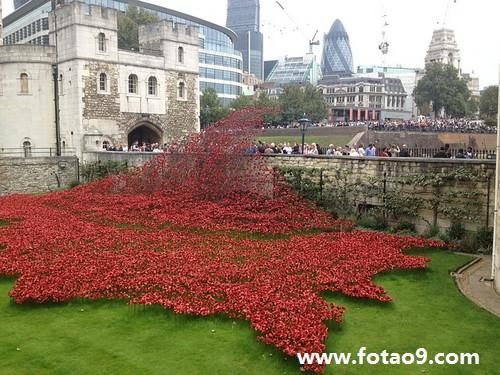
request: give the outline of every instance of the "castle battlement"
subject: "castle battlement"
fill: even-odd
[[[139,28],[139,43],[142,45],[161,44],[161,42],[166,40],[179,43],[191,45],[198,45],[199,32],[199,28],[181,23],[175,23],[170,20],[165,20],[147,25],[141,25]]]
[[[50,14],[52,32],[54,29],[55,21],[57,17],[57,26],[58,30],[73,25],[87,26],[95,28],[100,28],[113,30],[117,30],[117,10],[96,5],[90,5],[76,1],[74,2],[58,6],[56,10]]]

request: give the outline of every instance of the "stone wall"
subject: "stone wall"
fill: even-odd
[[[0,158],[0,195],[7,195],[17,193],[34,194],[51,192],[61,188],[67,187],[72,181],[78,180],[79,169],[77,157],[62,157],[58,158],[52,157],[39,157],[37,158]]]
[[[477,219],[464,218],[463,222],[467,230],[474,230],[485,225],[493,226],[494,208],[494,190],[495,162],[487,160],[459,160],[399,158],[372,158],[350,157],[334,158],[323,156],[293,156],[271,155],[267,157],[270,165],[276,167],[296,167],[322,170],[322,179],[324,198],[334,190],[338,183],[337,171],[345,172],[349,183],[370,184],[381,186],[386,181],[386,191],[391,192],[400,189],[406,193],[413,194],[424,201],[426,207],[436,196],[436,189],[431,186],[424,187],[406,186],[402,187],[394,182],[406,177],[418,175],[435,175],[439,173],[446,173],[464,167],[491,177],[480,182],[462,181],[449,181],[439,188],[439,193],[447,197],[454,194],[458,196],[452,203],[447,202],[448,207],[460,209],[467,209],[468,205],[477,204],[475,214],[470,216]],[[435,222],[441,230],[450,227],[450,218],[441,213],[437,215],[432,209],[425,207],[418,211],[418,219],[408,219],[414,222],[418,231],[422,233],[429,228],[429,224]],[[357,194],[356,209],[361,205],[367,204],[375,206],[382,206],[381,197],[368,197]],[[475,195],[468,200],[460,197],[462,194],[473,191]]]
[[[106,162],[111,161],[121,163],[125,163],[131,168],[135,167],[139,167],[143,165],[154,158],[158,154],[152,153],[126,152],[88,152],[83,154],[83,163]]]
[[[168,129],[166,133],[166,143],[170,142],[199,131],[199,114],[198,110],[199,106],[198,76],[196,74],[188,73],[168,72],[166,85],[167,89],[167,103],[169,103],[167,110],[167,117],[169,120]],[[178,87],[181,82],[185,84],[185,98],[178,98]]]

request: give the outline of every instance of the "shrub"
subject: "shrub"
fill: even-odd
[[[80,181],[76,180],[71,181],[68,185],[68,188],[71,189],[80,185]]]
[[[466,231],[464,226],[462,222],[457,220],[453,220],[451,223],[450,227],[446,230],[446,234],[448,238],[452,241],[456,240],[456,241],[460,240],[465,237],[464,236]]]
[[[128,167],[126,162],[106,161],[107,162],[96,161],[98,162],[83,164],[81,167],[81,174],[85,182],[89,182],[101,179],[107,176],[112,175],[116,175],[126,171]]]
[[[476,232],[474,236],[474,240],[477,250],[478,251],[484,253],[491,253],[493,244],[493,228],[486,227],[482,227]]]
[[[401,222],[397,224],[394,228],[396,232],[403,232],[410,233],[414,234],[416,231],[415,223],[414,225],[413,223],[406,221],[401,221]]]
[[[440,237],[440,228],[436,225],[431,225],[424,235],[427,238],[436,238]]]
[[[388,224],[387,220],[383,214],[382,210],[371,210],[373,211],[362,214],[357,220],[357,224],[362,227],[377,230],[385,230],[388,228]]]

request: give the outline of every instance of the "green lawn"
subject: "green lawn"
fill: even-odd
[[[0,371],[2,375],[39,374],[200,374],[229,375],[248,374],[263,375],[301,374],[293,358],[286,358],[272,348],[256,341],[254,333],[246,322],[235,322],[224,317],[196,318],[175,315],[157,308],[130,307],[118,302],[104,302],[90,303],[78,301],[62,305],[18,306],[11,303],[7,295],[13,284],[13,280],[0,279]],[[429,270],[421,271],[398,271],[378,276],[375,280],[385,287],[394,299],[393,303],[383,304],[330,295],[325,298],[347,306],[345,321],[340,327],[331,322],[326,351],[357,352],[359,347],[366,346],[369,352],[386,350],[403,353],[423,346],[431,352],[478,352],[481,356],[481,365],[476,367],[446,366],[342,367],[326,369],[325,374],[422,374],[499,374],[500,332],[500,320],[477,307],[462,296],[453,284],[448,272],[467,262],[470,258],[437,250],[428,250],[425,254],[434,258]]]
[[[320,135],[319,136],[313,135],[306,135],[305,142],[310,144],[312,143],[316,143],[323,147],[327,147],[331,144],[342,147],[349,143],[353,137],[353,135],[348,135],[342,134],[340,135],[330,135],[326,136]],[[293,146],[294,143],[301,144],[301,135],[297,136],[275,136],[259,137],[258,139],[263,142],[279,144],[289,143]]]

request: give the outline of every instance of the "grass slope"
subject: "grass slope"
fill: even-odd
[[[256,341],[255,334],[247,323],[222,317],[198,318],[175,315],[157,308],[130,307],[118,302],[98,302],[74,301],[64,305],[18,306],[11,303],[7,295],[13,284],[14,280],[0,279],[0,374],[194,374],[253,374],[257,375],[300,374],[294,359],[284,357],[272,348]],[[457,291],[448,273],[469,260],[465,257],[441,251],[429,250],[425,254],[434,258],[429,270],[394,272],[376,277],[376,282],[384,286],[394,299],[393,303],[385,304],[356,300],[336,295],[326,295],[326,299],[346,306],[345,322],[340,326],[330,323],[330,335],[327,341],[327,351],[357,352],[359,347],[366,346],[371,351],[413,352],[421,346],[432,352],[478,352],[481,356],[481,365],[476,367],[446,366],[377,366],[365,367],[359,366],[327,367],[325,374],[416,374],[420,373],[453,375],[468,374],[500,374],[496,356],[500,351],[500,323],[497,318],[483,311],[467,300]]]

